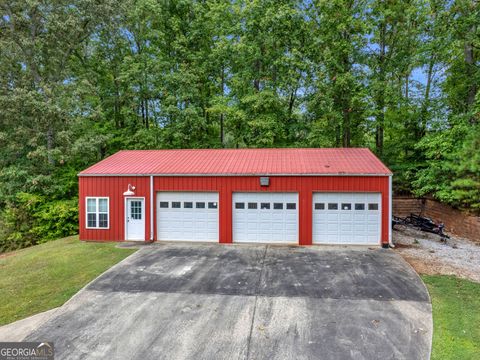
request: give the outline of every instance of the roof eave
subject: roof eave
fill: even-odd
[[[388,173],[234,173],[192,174],[185,173],[175,174],[165,173],[161,174],[155,173],[139,173],[141,174],[133,173],[80,173],[76,175],[79,177],[148,177],[152,176],[159,177],[213,177],[217,176],[222,177],[245,176],[270,176],[274,177],[279,176],[364,176],[368,177],[373,176],[393,176],[393,173]]]

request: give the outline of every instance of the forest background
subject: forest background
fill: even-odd
[[[477,215],[480,211],[480,5],[478,0],[290,0],[206,0],[202,1],[184,0],[13,0],[0,3],[0,251],[23,247],[78,232],[77,172],[121,149],[280,147],[368,147],[394,171],[394,192],[430,197]]]

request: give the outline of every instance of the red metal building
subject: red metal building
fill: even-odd
[[[391,172],[369,149],[355,148],[333,149],[245,149],[120,151],[79,173],[80,240],[121,241],[127,240],[148,241],[210,241],[224,243],[234,242],[316,244],[341,244],[388,245],[391,240]]]

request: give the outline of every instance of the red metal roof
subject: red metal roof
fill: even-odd
[[[172,150],[130,150],[120,151],[81,172],[79,176],[110,175],[188,175],[194,176],[205,175],[213,176],[242,175],[390,175],[391,171],[367,148],[283,148],[281,149],[194,149]]]

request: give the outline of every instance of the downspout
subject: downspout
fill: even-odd
[[[389,176],[389,225],[388,229],[389,229],[388,233],[389,245],[392,249],[396,246],[393,244],[392,233],[392,213],[393,205],[392,186],[392,182],[393,174]]]
[[[153,242],[154,240],[154,222],[153,224],[154,218],[154,202],[153,187],[154,189],[153,182],[153,176],[150,176],[150,242]]]

